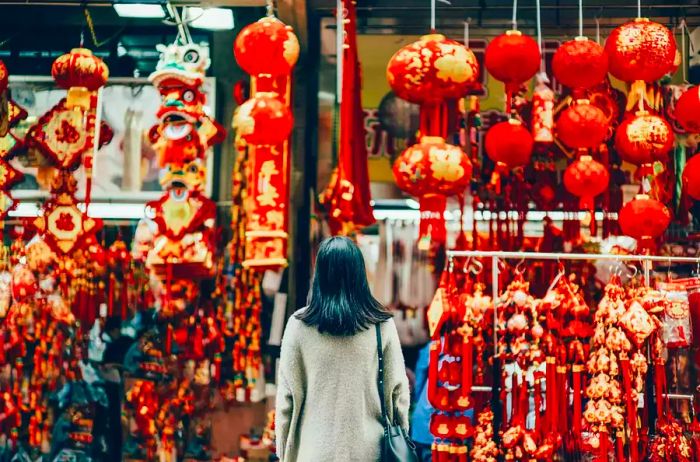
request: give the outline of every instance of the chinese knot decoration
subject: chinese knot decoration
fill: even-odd
[[[12,147],[16,141],[9,129],[15,125],[22,119],[26,117],[26,112],[13,110],[14,103],[10,101],[8,94],[9,75],[6,67],[4,63],[0,61],[0,176],[0,220],[4,219],[11,210],[16,206],[16,202],[12,196],[10,190],[14,185],[22,181],[23,175],[20,171],[14,168],[9,161],[12,155]],[[11,141],[9,143],[1,140],[6,140]]]
[[[153,242],[146,256],[146,267],[166,281],[168,286],[165,291],[166,300],[170,299],[170,288],[173,278],[207,278],[214,274],[214,227],[216,215],[216,204],[204,194],[206,175],[206,158],[209,148],[221,141],[225,135],[225,130],[205,113],[206,95],[202,89],[206,70],[210,64],[208,47],[191,44],[158,46],[161,55],[155,71],[148,78],[158,89],[163,100],[157,114],[160,122],[150,130],[149,136],[158,157],[161,170],[160,184],[166,191],[160,199],[147,204],[146,217],[155,223]]]
[[[234,46],[234,54],[240,67],[251,75],[251,99],[243,103],[234,116],[233,126],[236,131],[236,143],[239,150],[248,150],[246,211],[245,252],[244,266],[261,270],[287,267],[287,256],[290,160],[289,137],[293,124],[291,109],[291,73],[299,55],[299,43],[292,29],[271,15],[243,28],[237,37]]]

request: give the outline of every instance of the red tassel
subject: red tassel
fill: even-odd
[[[623,461],[625,460],[624,453],[624,443],[623,432],[619,432],[616,436],[617,461]]]
[[[581,436],[582,414],[582,391],[581,374],[583,370],[583,365],[575,365],[572,367],[573,383],[573,421],[574,437],[576,441],[580,441]]]
[[[538,436],[542,434],[542,419],[540,414],[542,403],[542,389],[541,378],[536,375],[534,382],[534,419],[535,417],[534,426],[534,433]]]
[[[170,324],[167,325],[166,336],[166,341],[165,348],[166,352],[168,355],[172,354],[173,329],[173,326]]]
[[[567,382],[566,366],[559,366],[557,369],[557,381],[559,385],[558,394],[559,394],[559,398],[563,402],[558,404],[561,406],[561,412],[558,413],[559,417],[559,434],[566,434],[568,431],[568,417],[567,413],[569,396]]]
[[[203,335],[203,330],[201,324],[197,323],[195,330],[193,342],[193,354],[195,358],[199,359],[204,356]]]
[[[556,412],[558,406],[556,388],[556,358],[552,356],[546,358],[546,402],[545,421],[546,425],[545,429],[549,433],[555,432],[555,422],[557,421]]]
[[[110,274],[109,279],[108,302],[108,312],[111,317],[114,313],[114,294],[115,290],[116,278],[114,274]]]
[[[654,372],[657,415],[658,420],[666,420],[662,417],[666,415],[665,408],[666,408],[665,404],[667,399],[666,395],[666,378],[664,365],[661,360],[657,360],[654,365],[655,368]]]
[[[462,356],[462,388],[465,395],[470,396],[472,392],[473,378],[472,379],[473,371],[473,344],[470,337],[464,337]]]
[[[629,446],[630,462],[637,462],[639,457],[638,452],[638,442],[637,417],[637,403],[632,400],[632,388],[630,371],[629,358],[620,359],[620,365],[622,374],[624,391],[626,400],[627,422],[630,438]]]
[[[428,374],[428,400],[434,407],[438,402],[437,392],[438,388],[438,371],[439,355],[441,347],[440,340],[434,340],[430,347],[429,365]]]
[[[600,446],[598,458],[598,462],[608,462],[609,442],[610,444],[609,437],[607,431],[601,431],[599,435],[600,435]],[[615,462],[620,462],[619,460]]]

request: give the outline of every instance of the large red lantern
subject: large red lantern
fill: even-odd
[[[615,28],[608,38],[605,46],[609,59],[609,70],[612,75],[623,81],[629,82],[640,80],[647,82],[653,82],[659,79],[672,70],[676,54],[676,43],[672,32],[665,26],[645,18],[639,18]]]
[[[675,117],[679,124],[689,133],[700,133],[700,87],[694,86],[685,91],[677,101],[675,107]]]
[[[563,143],[571,148],[579,149],[590,148],[597,148],[606,138],[609,132],[609,128],[606,117],[602,110],[597,107],[592,105],[586,100],[580,100],[563,111],[558,120],[556,125],[558,137]]]
[[[577,37],[562,44],[555,52],[552,63],[553,74],[559,83],[573,89],[586,89],[601,83],[607,75],[608,69],[608,58],[604,48],[596,42],[585,37]]]
[[[394,93],[401,98],[414,103],[436,103],[448,98],[457,98],[465,96],[476,82],[479,75],[479,66],[477,60],[472,51],[461,44],[440,34],[430,34],[423,36],[417,41],[405,46],[396,52],[389,61],[387,68],[387,79]]]
[[[644,246],[648,246],[648,241],[661,237],[668,227],[671,221],[671,213],[667,207],[659,201],[650,198],[646,195],[640,194],[623,206],[619,213],[619,224],[623,233],[636,239]]]
[[[104,62],[89,50],[84,48],[74,48],[71,52],[58,57],[54,62],[52,66],[52,75],[57,84],[62,88],[69,89],[72,87],[83,87],[90,91],[95,91],[106,84],[109,74],[108,69]]]
[[[247,143],[254,145],[278,145],[288,139],[293,127],[293,120],[288,106],[279,99],[275,93],[268,93],[262,92],[255,95],[239,107],[234,119],[234,125],[237,130],[237,134],[243,138]]]
[[[671,125],[660,116],[646,112],[641,111],[623,121],[616,131],[615,140],[615,148],[622,159],[636,165],[641,165],[657,161],[665,161],[674,144],[674,136]]]
[[[536,41],[516,30],[510,30],[493,39],[487,47],[485,54],[485,66],[489,73],[496,79],[504,83],[507,90],[511,92],[516,90],[518,86],[533,77],[539,69],[541,57],[539,47]]]
[[[234,55],[239,66],[247,73],[255,77],[263,75],[277,76],[289,74],[297,61],[299,54],[299,42],[291,27],[286,25],[273,16],[267,16],[245,27],[236,38],[234,46]]]
[[[696,200],[700,200],[700,155],[694,155],[685,165],[682,175],[683,188],[690,197]]]
[[[588,155],[584,155],[567,167],[564,173],[563,181],[566,188],[570,193],[580,198],[580,209],[591,210],[594,208],[594,197],[604,192],[607,188],[609,184],[609,174],[605,166]]]
[[[496,124],[488,130],[486,135],[485,146],[488,156],[495,162],[504,164],[509,167],[513,168],[525,165],[529,162],[532,154],[534,143],[533,137],[520,121],[511,118],[510,120]]]

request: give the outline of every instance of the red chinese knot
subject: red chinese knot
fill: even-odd
[[[700,155],[694,155],[685,165],[682,175],[683,188],[687,194],[687,195],[696,200],[700,200]]]
[[[299,42],[291,27],[286,25],[278,19],[272,16],[267,16],[245,27],[236,38],[234,45],[234,54],[238,64],[245,72],[254,76],[267,75],[277,76],[289,74],[297,61],[299,54]]]
[[[700,133],[700,91],[698,86],[694,86],[685,91],[677,101],[675,107],[675,117],[679,124],[689,133]]]
[[[593,207],[592,198],[602,193],[607,189],[609,182],[609,174],[605,166],[588,155],[584,155],[567,167],[564,173],[563,181],[566,188],[571,194],[581,198],[581,208],[588,209]]]
[[[564,43],[558,48],[553,57],[552,66],[553,73],[558,82],[573,89],[586,89],[601,83],[606,77],[608,70],[608,56],[603,47],[596,42],[585,37],[577,37],[573,40],[570,40]]]
[[[517,120],[511,119],[511,120],[499,123],[490,128],[486,134],[485,147],[488,156],[495,162],[502,163],[511,168],[522,166],[529,162],[532,154],[534,141],[529,131]]]
[[[83,87],[90,91],[95,91],[105,85],[109,75],[109,71],[104,62],[89,50],[84,48],[74,48],[71,52],[58,57],[54,62],[52,66],[52,75],[57,84],[62,88],[67,89],[74,87]]]
[[[602,110],[597,107],[592,105],[586,100],[580,100],[562,112],[557,122],[557,133],[561,141],[569,147],[578,149],[589,148],[597,148],[606,138],[608,134],[608,126],[607,119]]]
[[[291,133],[293,125],[293,120],[289,108],[273,93],[264,93],[257,93],[250,99],[240,106],[236,115],[234,123],[238,131],[237,132],[247,143],[255,145],[277,145],[287,140]]]
[[[452,98],[464,97],[476,82],[479,75],[479,66],[477,60],[472,51],[461,44],[440,34],[430,34],[423,36],[417,41],[405,46],[396,52],[389,61],[387,68],[387,79],[394,93],[401,98],[414,103],[433,103]]]
[[[494,38],[487,47],[485,54],[485,66],[489,73],[496,79],[504,83],[509,90],[513,90],[519,85],[533,77],[539,69],[541,56],[537,42],[530,37],[516,30],[511,30]]]
[[[617,129],[615,137],[615,148],[622,159],[636,165],[651,163],[655,161],[665,161],[674,143],[674,135],[670,124],[660,116],[644,112],[638,112],[635,116],[625,119]]]
[[[647,195],[640,194],[623,206],[619,213],[619,224],[623,233],[638,240],[656,239],[664,233],[671,221],[671,214],[668,208],[663,204],[657,200],[649,198]]]
[[[659,79],[672,70],[676,54],[676,43],[672,32],[663,25],[644,18],[638,18],[614,29],[608,38],[605,46],[609,59],[609,70],[612,75],[623,81],[629,82],[640,80],[647,82],[653,82]]]

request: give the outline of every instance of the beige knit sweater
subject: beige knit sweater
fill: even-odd
[[[276,406],[276,422],[277,452],[281,462],[374,462],[379,460],[380,444],[383,430],[377,384],[378,359],[375,327],[349,337],[339,337],[321,333],[292,316],[287,324],[282,342]],[[385,362],[385,399],[389,416],[408,431],[409,387],[397,331],[392,319],[381,324],[382,339]]]

